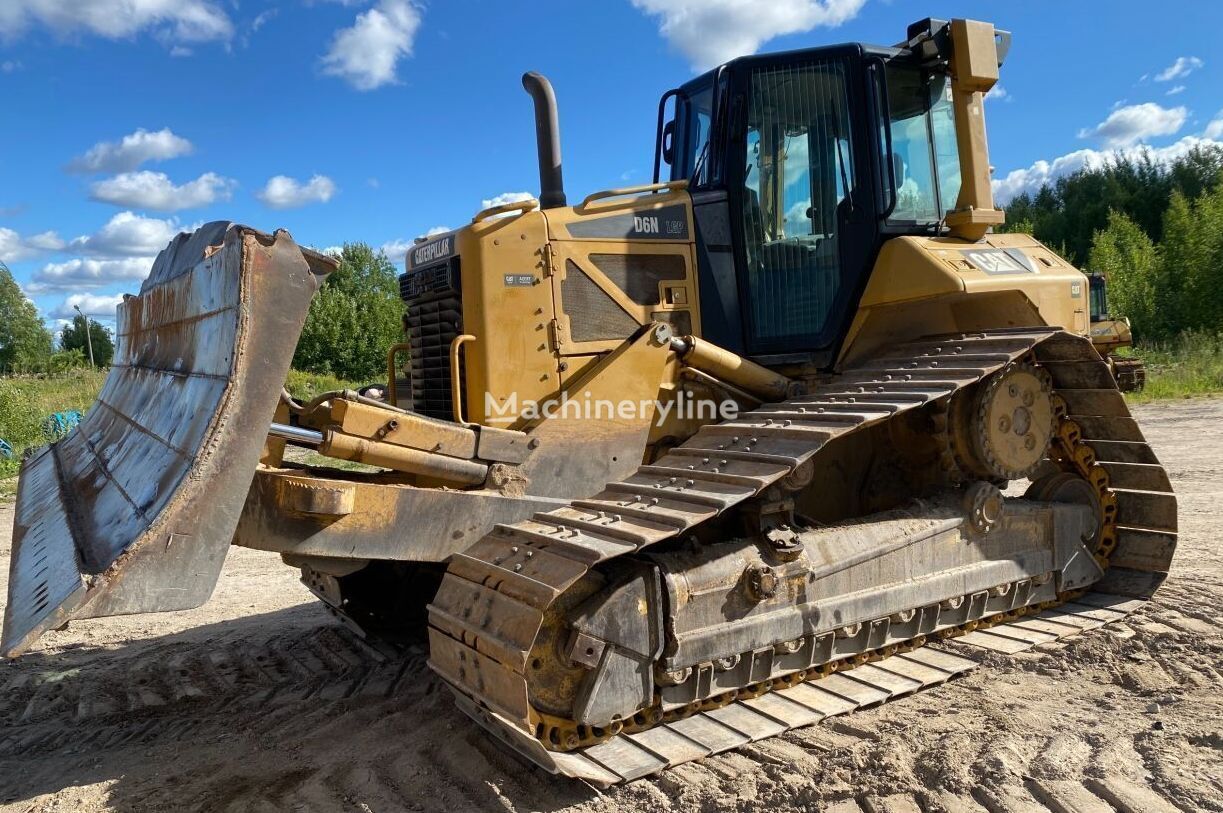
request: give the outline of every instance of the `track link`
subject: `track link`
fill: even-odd
[[[532,649],[563,594],[597,565],[676,537],[750,499],[815,457],[828,442],[950,395],[1030,353],[1050,373],[1068,413],[1061,430],[1070,462],[1100,489],[1115,536],[1100,547],[1112,566],[1093,594],[1073,596],[1079,603],[1025,619],[1026,610],[995,618],[989,629],[976,629],[982,614],[967,616],[959,642],[987,650],[1014,652],[1120,618],[1142,604],[1162,581],[1175,546],[1176,506],[1167,478],[1131,417],[1106,365],[1083,338],[1047,327],[938,337],[905,344],[854,367],[809,395],[766,406],[726,423],[706,426],[687,442],[593,496],[493,532],[453,559],[430,610],[430,666],[454,688],[460,707],[498,737],[548,770],[603,784],[629,780],[939,683],[975,666],[974,661],[944,651],[913,649],[845,675],[813,670],[814,681],[782,680],[666,717],[655,707],[613,730],[563,725],[532,708],[527,681]]]

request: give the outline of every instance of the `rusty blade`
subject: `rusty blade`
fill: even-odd
[[[203,603],[211,594],[251,481],[312,295],[335,261],[299,248],[285,231],[269,235],[222,221],[177,237],[158,257],[138,297],[128,297],[118,308],[116,357],[97,401],[76,431],[25,462],[19,485],[7,605],[0,652],[9,658],[22,653],[45,631],[74,618],[190,608]]]

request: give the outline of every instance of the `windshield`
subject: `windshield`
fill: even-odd
[[[954,205],[961,185],[950,81],[946,74],[928,71],[893,60],[886,68],[891,145],[890,159],[895,180],[895,205],[888,222],[911,223],[938,223]],[[887,156],[887,135],[881,122],[881,148]]]
[[[854,187],[852,144],[845,64],[831,60],[753,69],[750,78],[742,168],[742,228],[750,309],[749,332],[755,345],[772,347],[819,346],[838,312],[844,289],[840,266],[839,230],[851,208],[850,193]]]
[[[1090,292],[1090,317],[1092,321],[1101,321],[1110,319],[1107,307],[1105,282],[1102,276],[1089,276]]]

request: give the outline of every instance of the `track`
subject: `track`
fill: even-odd
[[[46,738],[24,756],[10,747],[0,758],[0,812],[189,810],[444,811],[681,811],[733,809],[745,813],[824,810],[980,811],[1117,810],[1099,788],[1146,801],[1128,810],[1220,811],[1220,755],[1223,751],[1223,632],[1217,614],[1223,599],[1223,565],[1217,556],[1217,528],[1222,519],[1216,493],[1223,447],[1213,429],[1223,417],[1223,400],[1203,399],[1136,407],[1135,414],[1169,471],[1181,502],[1182,535],[1171,577],[1151,601],[1128,618],[1095,631],[1007,656],[948,642],[950,649],[982,665],[951,683],[726,752],[600,794],[528,767],[464,717],[416,652],[406,663],[380,663],[338,625],[326,629],[326,615],[276,556],[233,550],[216,597],[196,614],[137,616],[73,623],[20,661],[0,665],[0,737]],[[77,698],[87,684],[104,685],[117,697],[133,676],[151,675],[154,686],[168,687],[170,659],[183,655],[189,672],[215,649],[238,663],[279,662],[313,643],[329,651],[338,645],[365,666],[331,667],[304,682],[279,669],[234,684],[190,681],[208,694],[163,702],[76,718]],[[64,700],[47,690],[31,719],[20,720],[30,700],[47,681],[60,681]],[[392,696],[378,693],[369,675],[401,674]],[[5,556],[12,509],[0,506],[0,561]],[[1091,803],[1068,808],[1044,792]],[[236,619],[253,603],[263,615]]]
[[[1099,589],[1123,594],[1094,602],[1131,611],[1162,582],[1176,539],[1176,503],[1164,472],[1128,413],[1108,370],[1086,340],[1048,329],[1018,329],[935,338],[903,345],[846,373],[809,395],[756,410],[726,424],[705,427],[695,437],[623,482],[609,484],[602,493],[513,526],[502,526],[454,560],[430,611],[430,665],[454,687],[464,710],[496,736],[549,770],[604,785],[627,781],[945,681],[970,667],[941,653],[912,652],[842,675],[814,669],[819,681],[791,685],[808,674],[741,687],[750,700],[731,694],[677,714],[649,708],[627,722],[604,731],[553,718],[534,709],[528,684],[556,606],[591,567],[675,537],[758,494],[814,458],[829,441],[948,396],[1033,351],[1067,405],[1071,422],[1065,452],[1102,492],[1105,529],[1100,551],[1114,563]],[[1020,619],[991,630],[973,631],[979,618],[1011,612],[1012,606],[986,607],[984,602],[968,614],[943,613],[937,605],[917,611],[935,613],[929,628],[968,632],[963,642],[1010,654],[1076,632],[1080,621],[1106,612],[1083,606],[1057,618]]]

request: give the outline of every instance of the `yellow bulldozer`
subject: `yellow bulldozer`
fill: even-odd
[[[993,205],[982,99],[997,80],[1011,35],[977,21],[924,19],[896,46],[843,45],[737,58],[660,97],[652,185],[598,192],[570,206],[563,187],[555,95],[541,75],[522,78],[535,103],[541,194],[483,211],[464,227],[414,244],[400,280],[407,342],[392,349],[384,399],[344,390],[299,403],[282,388],[311,298],[336,261],[296,245],[289,235],[216,222],[178,237],[160,254],[140,293],[119,305],[117,357],[98,400],[78,430],[25,462],[19,487],[3,653],[12,658],[70,619],[196,607],[210,596],[230,544],[277,552],[337,616],[371,639],[427,640],[429,663],[476,723],[545,770],[603,785],[626,781],[941,682],[976,664],[969,651],[1014,652],[1120,618],[1147,599],[1165,577],[1176,541],[1176,497],[1089,336],[1088,277],[1028,235],[993,233],[1004,217]],[[297,464],[287,445],[366,465],[360,469]]]
[[[1090,336],[1097,350],[1108,364],[1121,391],[1139,391],[1145,386],[1146,372],[1142,359],[1128,355],[1121,355],[1116,351],[1133,347],[1133,337],[1129,318],[1111,315],[1108,305],[1106,277],[1099,273],[1088,274],[1090,298]]]

